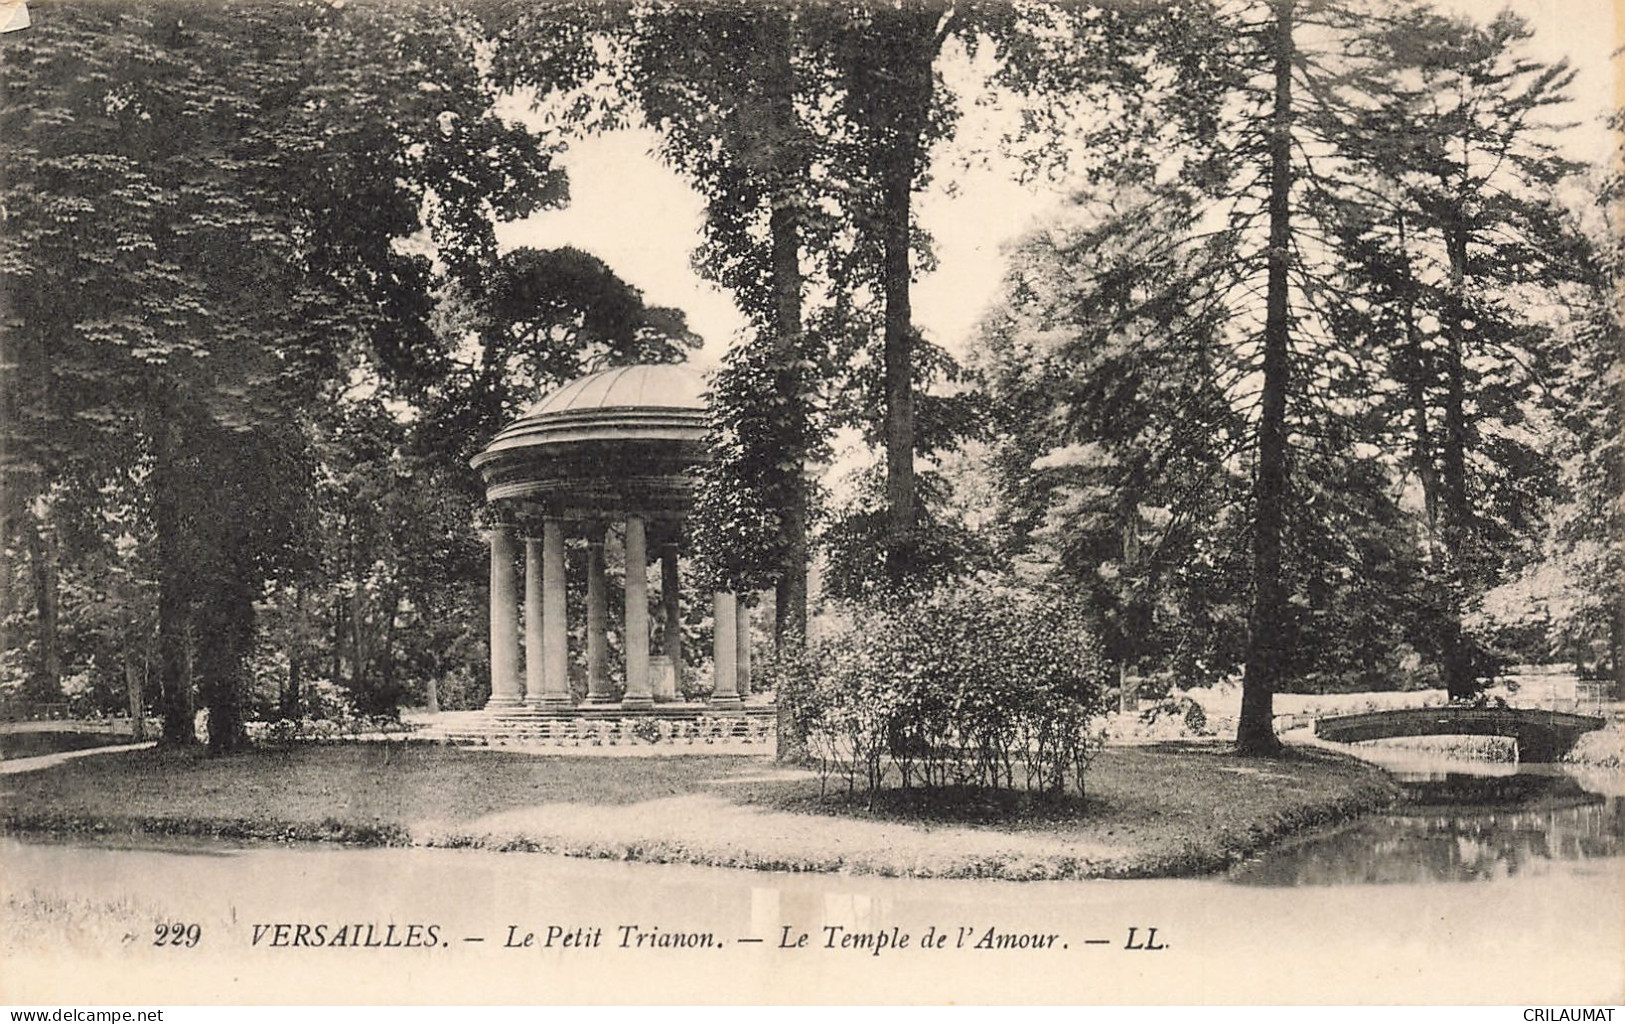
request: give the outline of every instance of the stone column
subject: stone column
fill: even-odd
[[[751,683],[751,613],[749,603],[744,600],[737,600],[736,659],[737,693],[742,701],[749,697]]]
[[[515,546],[510,526],[500,524],[487,532],[490,549],[490,627],[491,692],[487,709],[513,708],[522,704],[520,695],[517,598],[514,566]]]
[[[738,708],[740,704],[736,660],[738,651],[737,636],[738,617],[735,595],[729,592],[717,592],[714,597],[713,617],[714,635],[713,654],[714,676],[710,704],[720,709]]]
[[[526,706],[536,706],[543,702],[544,687],[543,590],[543,573],[542,542],[539,538],[525,537],[524,620],[524,685]]]
[[[587,703],[596,704],[613,703],[613,697],[607,673],[607,601],[605,571],[605,527],[601,524],[593,524],[588,531],[586,648],[588,683]]]
[[[679,693],[682,685],[683,667],[681,647],[682,624],[681,620],[678,545],[674,541],[661,546],[661,589],[663,616],[662,643],[663,652],[671,661]]]
[[[542,558],[543,651],[544,663],[543,701],[550,705],[568,705],[571,700],[568,678],[568,637],[567,624],[564,525],[562,519],[548,518],[543,523]]]
[[[625,539],[625,651],[626,685],[623,707],[647,707],[653,703],[649,674],[649,630],[647,580],[647,549],[644,518],[630,515],[626,520]]]

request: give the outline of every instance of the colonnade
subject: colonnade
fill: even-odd
[[[520,650],[519,582],[515,566],[520,538],[514,525],[500,523],[489,530],[491,694],[487,709],[568,708],[575,703],[570,689],[565,554],[566,519],[544,518],[540,537],[523,537],[525,557],[523,592],[524,658]],[[661,656],[669,664],[674,690],[657,693],[652,675],[648,583],[649,556],[646,517],[632,515],[625,518],[625,599],[624,620],[626,687],[618,706],[628,709],[651,708],[657,701],[674,699],[683,674],[679,593],[678,545],[673,540],[659,543],[662,638]],[[750,612],[747,604],[728,592],[714,594],[713,688],[708,703],[718,709],[740,708],[750,686]],[[587,705],[605,706],[617,703],[608,678],[608,617],[604,551],[607,528],[597,522],[586,524],[587,560],[586,627]]]

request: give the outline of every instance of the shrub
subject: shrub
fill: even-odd
[[[645,743],[657,743],[663,738],[662,734],[661,723],[652,719],[645,718],[635,720],[630,729],[632,736]]]
[[[1202,705],[1189,696],[1170,697],[1140,711],[1140,720],[1146,725],[1155,726],[1160,722],[1167,720],[1175,720],[1181,723],[1184,730],[1192,735],[1200,736],[1209,734],[1206,712]]]
[[[1086,766],[1104,739],[1094,721],[1104,710],[1107,675],[1096,645],[1075,609],[1055,599],[1013,587],[979,581],[941,587],[904,601],[848,606],[796,654],[766,662],[763,671],[804,736],[825,780],[839,771],[852,792],[861,780],[872,801],[893,766],[901,786],[1021,788],[1057,793],[1073,788],[1082,794]]]

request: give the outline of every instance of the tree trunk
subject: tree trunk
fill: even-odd
[[[1440,558],[1438,528],[1439,484],[1426,394],[1427,360],[1415,313],[1415,281],[1408,258],[1406,224],[1402,213],[1398,219],[1398,233],[1403,263],[1401,286],[1403,290],[1402,308],[1405,336],[1404,365],[1401,378],[1406,387],[1412,420],[1412,455],[1422,487],[1427,525],[1427,549],[1435,563]]]
[[[127,644],[124,653],[124,670],[128,704],[131,720],[131,731],[132,739],[139,742],[146,739],[146,726],[143,693],[143,674],[137,664],[136,653],[133,645]]]
[[[201,651],[201,690],[208,709],[208,742],[210,753],[215,755],[235,753],[248,747],[246,728],[246,699],[248,694],[247,661],[255,634],[253,598],[236,579],[220,582],[211,595],[210,630]],[[240,560],[228,559],[228,565]]]
[[[172,422],[166,399],[161,399],[154,411],[151,435],[154,457],[152,480],[153,517],[158,567],[158,657],[162,730],[161,743],[166,746],[187,747],[196,744],[190,658],[190,617],[188,611],[187,574],[183,567],[184,547],[182,528],[180,468],[176,464],[181,440],[177,426]]]
[[[351,659],[351,678],[349,686],[352,698],[358,700],[366,688],[371,674],[373,655],[372,623],[368,621],[364,586],[358,581],[350,597],[348,621]]]
[[[61,677],[62,673],[59,627],[58,549],[54,529],[37,517],[28,537],[31,570],[37,615],[36,624],[39,658],[32,688],[35,699],[45,702],[62,701]]]
[[[1609,674],[1613,690],[1612,699],[1625,699],[1625,591],[1619,591],[1612,600],[1608,634]]]
[[[12,609],[12,563],[10,545],[14,518],[10,511],[11,493],[18,485],[17,474],[8,474],[0,478],[4,485],[0,490],[0,623],[9,619]],[[11,435],[14,431],[14,420],[9,412],[0,413],[0,451],[0,458],[6,458],[6,447],[12,443]],[[5,379],[12,373],[0,374],[0,404],[4,403]],[[4,342],[0,342],[0,365],[6,359]]]
[[[291,644],[288,652],[289,666],[286,688],[281,698],[279,713],[281,717],[296,722],[302,715],[303,659],[300,653]]]
[[[331,643],[332,643],[330,680],[335,685],[342,682],[343,645],[344,629],[344,613],[343,596],[335,586],[331,609],[332,620],[331,627]]]
[[[305,654],[303,641],[306,611],[306,594],[301,586],[293,591],[291,618],[286,627],[286,656],[288,663],[288,675],[279,702],[278,713],[281,718],[296,722],[301,716],[303,676]]]
[[[400,701],[396,689],[396,668],[395,643],[401,599],[400,592],[392,587],[388,595],[386,606],[388,610],[382,643],[381,662],[381,691],[388,702],[388,706],[379,710],[398,717]]]
[[[882,287],[884,294],[883,368],[886,404],[885,413],[887,536],[886,568],[889,581],[895,586],[904,582],[916,569],[917,495],[915,473],[915,401],[913,382],[915,331],[912,321],[911,298],[912,273],[910,253],[913,186],[922,155],[922,136],[926,126],[933,89],[932,68],[937,44],[934,40],[935,12],[929,11],[905,11],[895,30],[909,38],[892,51],[902,57],[888,72],[895,80],[893,124],[885,125],[891,140],[880,174],[881,205]]]
[[[914,532],[916,523],[914,455],[913,330],[911,321],[909,229],[912,188],[911,162],[899,152],[883,183],[884,255],[883,281],[885,294],[884,350],[886,474],[885,491],[888,523],[886,561],[888,578],[895,585],[904,582],[914,567]]]
[[[438,679],[443,670],[443,658],[437,650],[429,652],[429,659],[426,669],[426,693],[425,697],[426,709],[429,713],[439,713],[441,709],[438,687]],[[425,624],[440,621],[440,612],[431,597],[419,592],[412,603],[419,609],[419,622]]]
[[[1426,548],[1433,580],[1444,580],[1444,603],[1440,625],[1438,667],[1451,697],[1466,694],[1460,678],[1463,669],[1460,603],[1454,575],[1455,559],[1441,520],[1456,513],[1441,511],[1445,492],[1436,463],[1433,429],[1429,422],[1428,361],[1416,319],[1414,297],[1416,285],[1406,254],[1403,275],[1404,298],[1405,358],[1403,379],[1411,412],[1413,457],[1423,491],[1426,520]],[[1449,457],[1452,417],[1446,414],[1446,467],[1462,465]],[[1406,226],[1402,215],[1398,223],[1400,245],[1405,250]]]
[[[1273,127],[1270,142],[1269,244],[1262,387],[1255,486],[1254,581],[1242,699],[1236,744],[1238,752],[1259,755],[1277,754],[1281,746],[1273,730],[1273,694],[1281,679],[1287,621],[1285,582],[1283,578],[1283,539],[1289,488],[1285,420],[1290,368],[1290,328],[1288,302],[1288,248],[1290,243],[1291,141],[1294,0],[1275,0]]]
[[[244,703],[247,688],[243,661],[237,658],[217,660],[211,656],[203,685],[208,709],[208,746],[211,754],[230,754],[246,749],[248,745]]]
[[[12,609],[12,569],[10,547],[19,494],[25,476],[17,467],[22,453],[16,450],[20,433],[19,398],[18,391],[23,379],[35,380],[48,375],[39,373],[37,365],[24,366],[22,353],[36,347],[16,338],[22,332],[9,328],[0,332],[0,367],[6,368],[0,374],[0,462],[5,466],[0,472],[0,623],[9,619]],[[0,294],[0,317],[8,319],[17,316],[15,295]]]
[[[802,292],[804,285],[800,264],[802,189],[807,173],[803,148],[796,141],[801,133],[794,107],[795,81],[792,59],[793,23],[788,15],[773,19],[774,31],[770,32],[771,64],[767,98],[778,148],[770,218],[773,307],[774,366],[788,402],[785,415],[795,418],[784,431],[804,444],[809,436],[808,391],[811,385],[803,354]],[[792,656],[805,639],[808,608],[808,546],[807,529],[809,497],[805,466],[807,452],[794,452],[783,496],[783,559],[775,586],[774,639],[777,653]],[[807,743],[785,701],[777,701],[776,759],[797,764],[807,758]]]
[[[775,360],[781,380],[794,390],[787,413],[800,421],[791,428],[798,437],[807,437],[807,376],[801,355],[802,279],[799,263],[799,200],[786,185],[776,195],[771,217],[773,248],[773,285],[776,318]],[[804,637],[806,629],[808,605],[808,489],[805,471],[806,452],[800,452],[797,467],[787,480],[783,512],[784,560],[777,580],[774,627],[776,644],[782,644],[785,636]]]
[[[1471,646],[1464,634],[1463,620],[1466,593],[1470,585],[1470,510],[1467,492],[1464,339],[1467,233],[1458,220],[1446,225],[1446,245],[1449,256],[1451,289],[1445,318],[1446,346],[1446,389],[1441,457],[1443,501],[1442,534],[1445,555],[1446,617],[1442,647],[1443,672],[1450,699],[1467,699],[1479,690]]]

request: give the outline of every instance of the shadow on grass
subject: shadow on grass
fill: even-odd
[[[1085,792],[1052,793],[1027,789],[1019,775],[1014,790],[980,786],[902,787],[896,767],[888,767],[882,788],[871,796],[860,782],[850,790],[844,774],[832,773],[822,793],[815,777],[779,781],[757,780],[729,787],[728,798],[778,811],[908,824],[955,825],[1010,830],[1096,830],[1105,837],[1208,830],[1270,833],[1302,812],[1301,803],[1329,802],[1332,817],[1348,813],[1352,804],[1367,806],[1397,792],[1384,775],[1346,754],[1312,748],[1285,748],[1278,757],[1262,758],[1239,755],[1228,742],[1216,740],[1173,740],[1109,749],[1085,774]]]
[[[1076,824],[1088,818],[1104,816],[1105,809],[1101,801],[1071,793],[1059,794],[964,785],[935,788],[885,788],[875,793],[872,801],[865,791],[832,790],[821,796],[804,785],[794,792],[789,786],[773,805],[783,811],[869,818],[882,821],[985,826],[1034,826]]]
[[[108,733],[87,733],[63,731],[37,731],[33,732],[17,732],[0,734],[0,757],[7,759],[19,759],[110,746],[129,744],[135,742],[129,735]]]
[[[799,769],[795,777],[781,779],[759,778],[731,781],[723,795],[738,802],[790,813],[848,817],[889,822],[1004,827],[1036,827],[1076,825],[1105,816],[1111,804],[1086,788],[1082,795],[1073,789],[1058,793],[1028,787],[1019,772],[1013,789],[970,784],[926,786],[916,781],[905,788],[895,764],[885,768],[881,787],[871,795],[860,780],[853,787],[841,772],[832,773],[821,786],[814,771]]]

